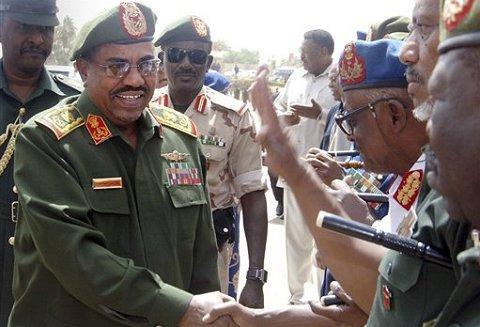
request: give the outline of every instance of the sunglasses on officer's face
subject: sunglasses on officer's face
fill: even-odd
[[[166,51],[166,57],[169,63],[178,63],[184,60],[187,55],[191,63],[198,65],[202,65],[206,63],[208,58],[208,54],[205,50],[192,49],[188,50],[179,48],[168,48]]]

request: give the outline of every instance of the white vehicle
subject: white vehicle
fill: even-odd
[[[50,65],[49,65],[46,65],[47,70],[52,73],[55,74],[60,74],[70,78],[77,79],[78,75],[78,74],[73,66]]]

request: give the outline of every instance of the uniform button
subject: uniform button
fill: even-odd
[[[14,237],[10,237],[8,240],[8,242],[12,247],[14,244],[15,238]]]
[[[18,194],[17,188],[15,184],[12,189],[13,193]]]
[[[223,228],[223,232],[226,233],[230,230],[227,228]]]
[[[387,274],[390,276],[392,272],[392,263],[390,262],[388,263]]]

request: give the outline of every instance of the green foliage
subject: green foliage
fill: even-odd
[[[252,51],[244,48],[239,51],[229,50],[225,51],[225,53],[223,57],[223,61],[226,63],[249,64],[252,64],[257,65],[259,61],[259,52],[257,51]]]
[[[219,51],[219,52],[223,51],[227,51],[231,50],[230,46],[229,46],[225,43],[226,42],[222,40],[218,40],[213,42],[212,49],[214,51]]]
[[[76,35],[76,29],[73,22],[73,19],[68,16],[66,16],[61,24],[55,28],[53,45],[52,52],[48,59],[47,64],[58,65],[70,65],[70,60],[69,60],[72,48]]]

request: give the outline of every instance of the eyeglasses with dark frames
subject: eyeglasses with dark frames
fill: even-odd
[[[401,102],[398,98],[392,97],[388,97],[386,98],[380,98],[373,101],[362,107],[353,110],[348,112],[345,109],[335,116],[335,120],[337,124],[344,133],[348,136],[353,135],[354,129],[354,125],[352,124],[352,120],[361,113],[369,109],[375,117],[375,106],[380,103],[389,101],[394,100]]]
[[[178,63],[184,60],[187,55],[191,63],[198,65],[204,65],[207,61],[208,57],[208,53],[206,51],[197,49],[184,49],[172,47],[166,50],[166,57],[168,62],[173,63]]]
[[[119,79],[125,77],[131,71],[132,67],[136,68],[141,75],[145,77],[150,76],[156,75],[157,72],[160,66],[160,60],[156,59],[150,59],[141,62],[137,65],[129,64],[131,63],[121,61],[117,62],[111,62],[104,64],[100,64],[96,63],[96,65],[102,68],[107,76],[113,78]]]

